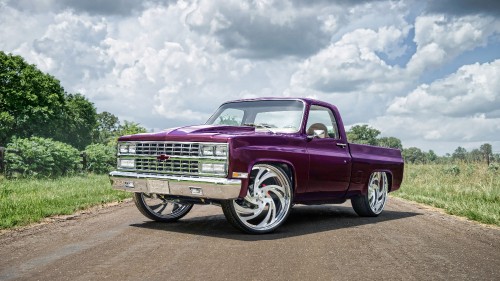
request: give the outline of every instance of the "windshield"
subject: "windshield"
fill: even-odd
[[[249,101],[228,103],[221,106],[212,117],[205,124],[214,125],[252,126],[259,130],[265,130],[282,133],[294,133],[300,130],[304,108],[303,102],[296,100],[263,100],[259,101]]]

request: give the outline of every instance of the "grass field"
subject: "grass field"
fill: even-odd
[[[405,172],[403,184],[400,190],[391,194],[394,196],[399,197],[433,206],[445,210],[447,213],[468,218],[480,222],[500,226],[500,171],[489,170],[485,164],[465,164],[435,165],[429,164],[427,165],[405,165]]]
[[[461,216],[484,223],[500,226],[500,171],[492,171],[487,169],[486,165],[462,164],[458,165],[406,165],[403,185],[400,190],[391,194],[395,196],[437,207],[443,209],[450,214]],[[0,177],[0,229],[25,225],[40,221],[44,218],[55,215],[67,215],[92,206],[104,203],[123,200],[131,195],[129,193],[112,190],[107,175],[88,175],[54,179],[48,179],[32,180],[28,179],[16,180],[6,180]]]
[[[0,177],[0,229],[15,227],[41,221],[43,218],[55,215],[67,215],[75,212],[98,204],[123,200],[131,195],[125,192],[116,191],[112,189],[107,175],[89,175],[87,176],[79,176],[54,179],[36,179],[6,180]]]

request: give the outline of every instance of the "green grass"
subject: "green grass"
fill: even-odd
[[[442,209],[449,214],[460,216],[483,223],[500,226],[500,171],[489,170],[485,164],[455,164],[445,165],[430,164],[428,165],[405,165],[405,171],[404,180],[401,189],[391,194],[395,196],[433,206]]]
[[[67,177],[55,179],[31,179],[7,180],[0,176],[0,229],[3,229],[26,225],[32,223],[41,221],[43,218],[56,215],[67,215],[72,214],[79,210],[104,203],[119,201],[131,196],[129,193],[117,191],[112,189],[107,175],[90,175],[86,176],[81,176]]]
[[[500,226],[500,171],[495,172],[487,169],[485,165],[462,164],[458,165],[431,165],[406,165],[403,184],[400,190],[391,194],[395,196],[437,207],[443,209],[450,214],[461,216],[484,223]],[[89,175],[52,179],[33,179],[7,180],[0,176],[0,229],[11,228],[41,221],[43,218],[56,215],[68,215],[80,210],[99,204],[117,201],[130,197],[130,193],[112,190],[107,175]]]

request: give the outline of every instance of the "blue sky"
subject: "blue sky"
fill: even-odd
[[[484,143],[492,143],[494,151],[500,152],[500,17],[500,1],[475,0],[409,1],[329,1],[325,0],[303,1],[242,0],[214,1],[147,1],[125,0],[114,1],[40,0],[0,0],[0,50],[19,55],[60,80],[66,91],[82,93],[97,106],[98,111],[109,111],[123,119],[139,122],[150,130],[158,130],[169,127],[203,123],[222,102],[242,98],[269,96],[312,97],[338,105],[346,125],[367,124],[380,130],[384,136],[394,136],[401,139],[404,147],[415,146],[425,150],[433,149],[439,154],[452,153],[458,145],[470,150]]]

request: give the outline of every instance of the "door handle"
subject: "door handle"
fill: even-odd
[[[342,148],[345,148],[347,145],[348,144],[342,143],[336,143],[336,145]]]

